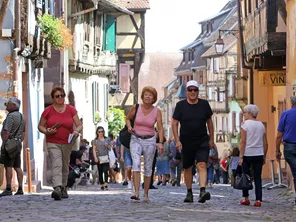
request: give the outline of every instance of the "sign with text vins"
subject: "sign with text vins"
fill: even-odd
[[[286,70],[278,70],[274,71],[259,71],[259,85],[262,86],[286,86]]]

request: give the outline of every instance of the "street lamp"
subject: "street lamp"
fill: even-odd
[[[240,30],[218,30],[219,32],[219,37],[216,41],[215,45],[215,49],[217,54],[222,54],[224,49],[224,44],[225,46],[223,39],[221,37],[221,33],[230,33],[235,36],[239,31]]]
[[[115,94],[115,98],[118,104],[122,104],[121,103],[123,100],[123,96],[124,96],[121,90],[117,90],[116,92],[115,90],[114,96]]]
[[[222,54],[224,49],[224,43],[223,38],[222,40],[220,35],[219,37],[216,41],[215,45],[215,49],[217,54]]]

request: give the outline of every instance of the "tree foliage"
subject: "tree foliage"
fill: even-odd
[[[107,113],[107,117],[109,133],[111,133],[115,136],[118,136],[120,130],[124,127],[125,123],[125,117],[124,110],[122,110],[118,108],[110,108]]]

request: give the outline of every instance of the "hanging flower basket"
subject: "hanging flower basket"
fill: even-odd
[[[38,16],[38,22],[39,20],[38,26],[42,31],[42,37],[48,40],[48,41],[52,46],[58,50],[59,50],[61,51],[73,46],[72,45],[73,41],[73,37],[71,33],[71,30],[64,24],[64,20],[61,18],[56,18],[51,15],[47,14],[43,14],[42,16]]]

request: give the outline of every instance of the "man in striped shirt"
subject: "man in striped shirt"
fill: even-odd
[[[24,138],[25,134],[25,129],[26,123],[23,115],[19,112],[20,104],[21,104],[20,100],[15,97],[11,97],[5,104],[8,112],[7,116],[3,123],[3,126],[1,132],[2,145],[1,148],[1,159],[4,165],[6,172],[6,184],[7,182],[6,188],[0,195],[0,196],[5,196],[12,195],[11,183],[12,177],[12,168],[14,168],[17,174],[17,178],[19,187],[15,195],[23,195],[23,191],[22,187],[23,181],[23,172],[21,168],[21,151],[16,154],[13,158],[10,157],[5,149],[5,144],[9,137],[17,138],[22,142]]]

